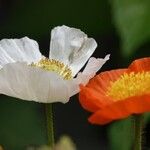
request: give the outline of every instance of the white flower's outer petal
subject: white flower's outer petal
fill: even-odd
[[[30,66],[25,63],[9,63],[4,66],[0,71],[0,93],[3,94],[21,99],[26,100],[39,102],[46,103],[60,102],[64,103],[68,102],[69,98],[79,92],[79,84],[81,84],[86,85],[88,82],[96,73],[109,58],[109,54],[103,59],[99,59],[91,58],[87,64],[86,68],[83,72],[78,74],[77,77],[71,80],[63,80],[58,74],[51,72],[43,70],[42,69]]]
[[[40,102],[45,103],[60,102],[65,103],[69,100],[70,96],[69,91],[69,87],[66,81],[61,78],[58,74],[51,72],[45,71],[39,68],[29,66],[25,63],[9,63],[4,66],[0,71],[0,93],[3,94],[21,99],[26,100]]]
[[[29,37],[23,37],[25,38],[17,39],[4,39],[0,41],[0,65],[1,67],[8,63],[19,62],[26,62],[30,63],[32,62],[36,62],[40,60],[42,56],[39,50],[39,47],[37,42],[33,40],[28,38]]]
[[[59,26],[54,28],[51,33],[50,52],[49,58],[58,60],[69,66],[72,70],[73,75],[74,77],[84,65],[89,58],[93,53],[97,46],[97,44],[95,40],[91,38],[88,38],[86,34],[80,30],[78,29],[68,27],[63,25],[64,26]]]
[[[106,58],[99,58],[91,57],[86,65],[85,69],[83,70],[82,74],[86,74],[87,75],[93,73],[95,74],[93,74],[95,77],[96,72],[98,72],[102,66],[106,63],[107,59],[108,61],[110,57],[110,54],[109,54],[104,57]]]
[[[105,55],[107,56],[103,59],[101,58],[97,58],[97,59],[93,57],[90,58],[85,68],[82,73],[80,71],[77,76],[77,77],[72,80],[73,81],[67,81],[71,83],[68,83],[70,87],[69,90],[70,88],[70,97],[78,93],[79,91],[79,85],[81,84],[86,85],[89,81],[90,79],[94,77],[97,71],[99,71],[99,70],[109,58],[110,55]]]

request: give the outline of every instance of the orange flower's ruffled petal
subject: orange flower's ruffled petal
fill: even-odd
[[[108,123],[114,120],[121,119],[128,117],[129,115],[136,114],[140,114],[145,112],[150,111],[150,93],[148,94],[143,95],[139,96],[138,95],[126,98],[127,99],[122,99],[118,101],[114,99],[114,100],[109,96],[107,96],[107,91],[108,89],[111,85],[110,84],[120,78],[121,75],[125,73],[129,73],[133,72],[137,73],[140,72],[145,72],[150,71],[150,57],[146,58],[144,58],[133,61],[130,66],[126,69],[121,69],[103,72],[98,75],[91,80],[86,87],[82,87],[81,89],[80,96],[80,101],[82,106],[86,109],[94,113],[89,119],[90,122],[94,124],[100,124],[100,125]]]
[[[114,81],[118,79],[120,76],[121,75],[127,71],[127,69],[119,69],[115,70],[107,71],[101,73],[93,78],[89,83],[87,86],[87,87],[92,88],[98,91],[102,90],[106,91],[109,85],[110,85],[110,81]]]
[[[131,97],[127,99],[113,103],[104,107],[98,111],[93,114],[89,119],[90,122],[94,124],[100,124],[100,125],[108,123],[114,120],[121,119],[125,118],[132,114],[138,114],[143,113],[149,111],[150,111],[150,94],[147,95]]]
[[[120,69],[116,70],[108,71],[102,73],[98,75],[92,79],[90,81],[86,87],[80,85],[81,91],[79,95],[79,99],[82,106],[87,110],[91,112],[94,112],[102,108],[102,107],[107,105],[113,102],[113,100],[106,96],[106,91],[110,83],[110,81],[114,81],[122,74],[127,70],[125,69]]]
[[[150,71],[150,57],[146,57],[148,58],[144,58],[138,59],[134,61],[130,64],[129,69],[132,69],[130,70],[135,72],[146,71]]]
[[[104,99],[106,98],[100,94],[96,91],[90,88],[86,88],[82,86],[80,86],[80,90],[81,88],[82,92],[80,92],[79,96],[79,100],[83,108],[91,112],[94,112],[98,110],[105,105],[106,105],[106,101],[108,103],[111,103],[106,100],[108,99]]]

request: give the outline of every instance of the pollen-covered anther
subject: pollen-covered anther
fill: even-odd
[[[35,63],[32,63],[31,66],[33,66],[41,68],[47,71],[52,71],[57,73],[61,76],[66,80],[72,79],[72,73],[70,68],[66,65],[56,60],[52,59],[43,58],[43,60],[42,58],[39,62]]]
[[[122,100],[129,97],[135,96],[139,96],[145,94],[150,94],[150,72],[142,72],[136,73],[133,72],[129,73],[124,73],[120,78],[115,81],[110,83],[110,85],[107,90],[106,95],[112,97],[115,101],[119,100]]]

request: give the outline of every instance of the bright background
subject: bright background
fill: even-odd
[[[102,70],[115,69],[113,68],[125,67],[134,59],[142,57],[150,56],[150,0],[85,0],[75,0],[77,1],[65,0],[61,1],[55,0],[0,0],[0,39],[7,38],[20,38],[24,36],[28,36],[34,39],[39,43],[42,54],[48,56],[49,50],[50,32],[53,27],[60,25],[65,25],[77,28],[79,28],[90,36],[95,38],[99,46],[98,47],[94,54],[95,57],[104,57],[106,54],[111,53],[111,60],[104,66]],[[123,121],[115,122],[106,126],[96,126],[90,125],[87,121],[88,113],[82,109],[78,101],[78,95],[76,95],[66,104],[54,104],[54,115],[55,131],[56,141],[61,135],[65,134],[69,135],[73,140],[77,146],[78,150],[111,150],[126,150],[131,149],[132,136],[131,119],[127,119]],[[22,101],[2,95],[0,95],[0,144],[3,145],[6,150],[25,150],[28,145],[39,145],[46,144],[45,114],[43,105],[33,102]],[[148,142],[150,130],[148,125],[145,129],[145,150],[148,150],[149,145]],[[147,114],[146,123],[148,124],[149,116]]]

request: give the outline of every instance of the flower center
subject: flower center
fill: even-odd
[[[47,71],[52,71],[58,73],[60,75],[66,80],[72,79],[72,73],[70,68],[66,65],[65,65],[62,63],[56,60],[52,59],[43,58],[43,60],[42,58],[39,62],[35,63],[32,63],[31,66],[33,66],[41,68]]]
[[[132,72],[128,74],[126,73],[122,74],[119,79],[113,82],[111,82],[110,87],[109,87],[107,92],[107,96],[111,96],[115,101],[121,100],[130,97],[135,96],[139,96],[145,94],[149,94],[150,92],[150,72],[144,72],[136,73]]]

